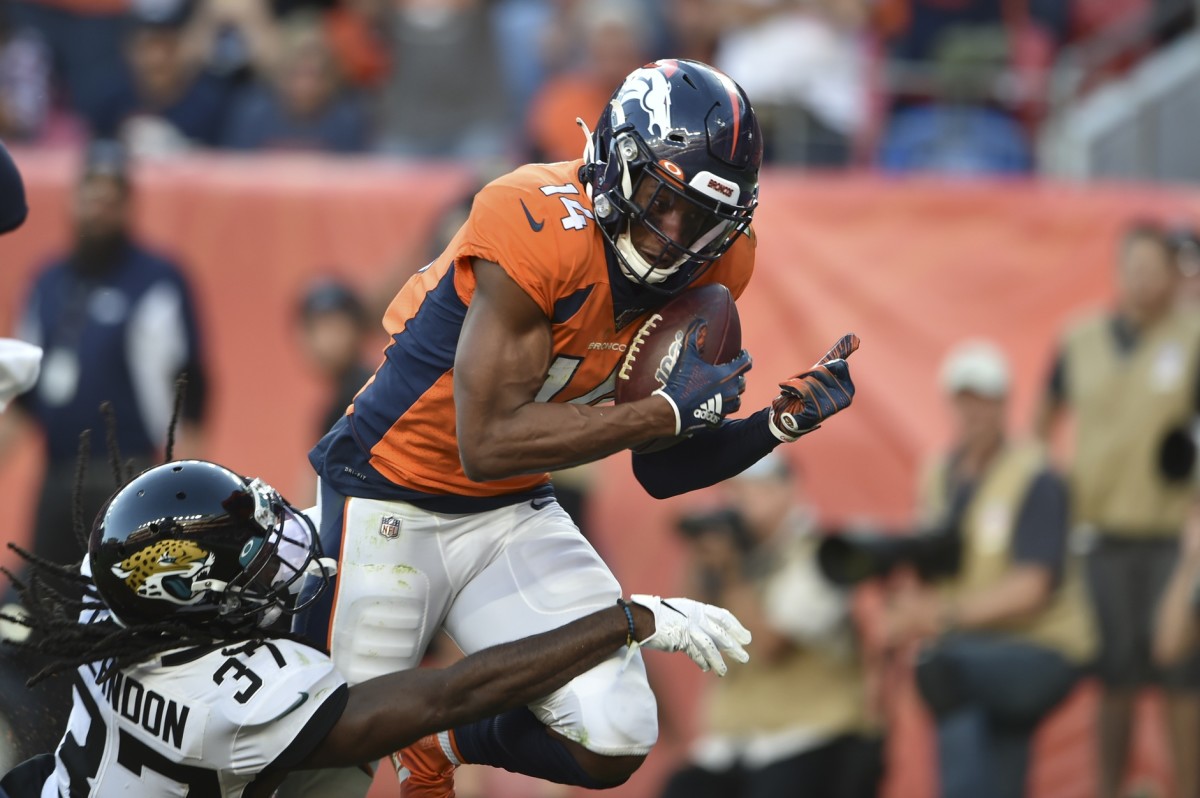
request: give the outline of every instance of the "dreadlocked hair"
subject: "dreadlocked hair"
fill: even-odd
[[[82,562],[65,565],[48,560],[9,542],[8,547],[28,564],[28,574],[23,580],[1,565],[0,569],[19,593],[24,612],[22,616],[0,614],[0,619],[26,627],[31,633],[22,641],[4,639],[4,644],[45,657],[49,662],[26,682],[31,687],[53,675],[99,662],[98,684],[110,679],[120,671],[168,651],[197,647],[215,649],[224,647],[225,655],[248,653],[274,639],[288,639],[311,646],[306,639],[282,629],[263,628],[250,619],[237,624],[211,619],[202,626],[174,620],[146,623],[116,623],[90,577],[82,573]],[[90,450],[90,429],[80,435],[72,511],[74,531],[85,551],[89,548],[89,532],[85,522],[81,496]],[[123,469],[116,445],[115,414],[107,403],[101,407],[105,417],[109,458],[119,492],[134,476]],[[97,615],[88,622],[80,621],[85,612]],[[178,416],[172,418],[171,439]]]
[[[100,411],[105,421],[106,435],[106,442],[110,465],[113,474],[116,491],[128,483],[131,476],[122,468],[121,455],[117,435],[115,411],[110,401],[101,402]]]
[[[252,651],[274,639],[285,638],[304,643],[303,639],[288,632],[267,630],[252,623],[237,625],[209,621],[202,627],[178,621],[118,624],[109,616],[89,622],[80,622],[81,613],[107,610],[90,578],[80,573],[80,564],[63,565],[48,561],[11,543],[7,545],[30,565],[30,575],[23,581],[5,568],[0,568],[18,590],[26,615],[22,617],[0,615],[3,619],[28,627],[32,633],[23,641],[4,641],[8,645],[47,657],[51,661],[27,681],[30,687],[53,675],[92,663],[101,663],[97,682],[104,682],[120,671],[168,651],[192,647],[221,648],[229,655]]]
[[[175,392],[172,413],[169,424],[165,452],[165,462],[170,462],[173,458],[174,452],[176,431],[181,412],[187,385],[187,375],[185,371],[178,376],[175,385]]]

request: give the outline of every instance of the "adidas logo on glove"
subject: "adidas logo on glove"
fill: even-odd
[[[721,420],[722,396],[718,393],[706,401],[699,407],[694,410],[693,416],[711,425],[717,425]]]

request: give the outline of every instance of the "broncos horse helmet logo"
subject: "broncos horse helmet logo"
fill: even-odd
[[[124,581],[129,588],[141,597],[163,600],[182,605],[192,605],[201,599],[205,589],[195,590],[193,584],[197,579],[207,575],[215,560],[215,555],[191,541],[167,538],[131,555],[112,567],[113,574]]]
[[[666,137],[673,128],[671,117],[671,84],[660,69],[643,67],[630,74],[611,104],[614,116],[614,127],[620,126],[626,119],[626,104],[635,100],[650,120],[647,129],[654,133],[656,127],[658,137]]]

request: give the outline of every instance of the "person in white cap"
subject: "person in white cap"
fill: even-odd
[[[916,675],[919,690],[936,721],[941,793],[944,798],[1020,798],[1025,795],[1031,739],[1039,723],[1070,691],[1094,650],[1094,635],[1081,581],[1067,551],[1068,500],[1063,480],[1050,469],[1042,447],[1010,441],[1005,427],[1011,378],[1005,356],[990,342],[962,343],[946,360],[940,377],[955,419],[955,441],[948,454],[928,470],[921,494],[922,527],[955,536],[959,551],[957,572],[932,584],[898,589],[884,617],[885,636],[893,647],[919,642]]]

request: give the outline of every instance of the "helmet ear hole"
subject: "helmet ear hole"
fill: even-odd
[[[613,215],[614,208],[611,203],[604,194],[597,196],[594,202],[594,212],[601,220],[606,220]]]

